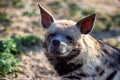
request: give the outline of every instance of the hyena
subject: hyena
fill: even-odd
[[[58,73],[62,78],[62,80],[120,80],[120,49],[118,49],[100,40],[95,39],[95,38],[90,35],[89,35],[93,28],[96,14],[92,14],[76,22],[75,22],[71,20],[55,20],[55,18],[45,9],[38,4],[40,10],[41,16],[41,22],[42,26],[46,29],[45,39],[44,41],[45,53],[48,58],[48,59]]]

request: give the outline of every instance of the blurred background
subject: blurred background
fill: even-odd
[[[68,19],[72,20],[77,21],[80,19],[93,13],[97,13],[96,20],[92,34],[95,38],[101,39],[119,48],[120,48],[120,0],[0,0],[0,49],[0,53],[5,53],[4,55],[0,54],[2,57],[0,59],[4,61],[0,61],[0,74],[1,79],[8,79],[13,80],[13,78],[16,80],[16,79],[21,80],[19,79],[26,80],[37,80],[36,76],[40,78],[38,80],[42,79],[41,78],[41,74],[43,76],[49,76],[54,74],[54,70],[53,72],[48,66],[50,66],[43,63],[46,61],[40,61],[43,59],[41,54],[37,54],[35,53],[40,53],[40,51],[42,51],[41,43],[44,38],[44,34],[45,30],[42,27],[40,21],[40,16],[39,9],[37,5],[38,3],[40,4],[50,12],[57,20],[60,19]],[[8,57],[12,57],[8,60],[7,62]],[[8,61],[12,61],[10,62],[8,64]],[[3,69],[3,66],[7,66],[5,67]],[[4,60],[3,56],[4,57],[6,58]],[[26,71],[23,70],[26,69]],[[29,53],[31,54],[26,54]],[[40,63],[39,65],[37,64]],[[18,66],[20,67],[15,67]]]

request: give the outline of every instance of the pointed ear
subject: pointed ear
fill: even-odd
[[[39,10],[40,8],[41,18],[41,23],[43,27],[47,29],[48,28],[49,28],[52,23],[53,23],[55,19],[50,15],[50,13],[38,4]]]
[[[94,23],[96,14],[91,14],[93,15],[88,16],[77,22],[76,26],[79,28],[82,34],[87,34],[91,32],[93,28]]]

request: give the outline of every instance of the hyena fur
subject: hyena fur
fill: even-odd
[[[93,28],[94,23],[96,14],[93,14],[86,17],[76,22],[75,22],[71,20],[55,20],[55,18],[45,9],[38,4],[40,10],[41,16],[41,22],[42,26],[46,29],[45,40],[44,39],[45,54],[48,58],[48,59],[60,76],[62,76],[62,80],[120,80],[120,49],[118,49],[100,40],[95,39],[95,38],[90,35],[89,35]]]

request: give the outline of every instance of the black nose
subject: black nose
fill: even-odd
[[[55,46],[59,46],[60,45],[60,41],[56,39],[55,38],[52,42],[53,45]]]

